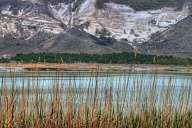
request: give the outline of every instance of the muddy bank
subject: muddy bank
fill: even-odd
[[[51,64],[45,63],[31,64],[33,63],[23,64],[12,63],[10,64],[0,64],[0,72],[6,72],[13,71],[17,72],[22,71],[87,71],[91,72],[91,71],[110,72],[116,72],[114,71],[121,72],[139,71],[160,72],[177,72],[192,73],[192,67],[173,66],[161,65],[140,65],[122,64],[94,64],[96,63],[90,64],[83,63],[73,64]]]

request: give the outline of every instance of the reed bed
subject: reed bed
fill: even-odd
[[[191,80],[187,79],[176,85],[176,81],[171,78],[169,80],[165,80],[164,86],[158,86],[158,79],[154,76],[150,77],[147,82],[142,75],[133,79],[131,79],[127,76],[113,80],[109,78],[103,80],[99,78],[99,73],[96,76],[86,79],[86,82],[77,80],[77,78],[72,76],[66,79],[60,76],[56,77],[50,82],[41,82],[41,78],[36,77],[32,78],[19,79],[19,87],[18,84],[18,79],[15,77],[10,77],[8,81],[5,77],[1,79],[0,108],[0,128],[192,128],[192,93]]]

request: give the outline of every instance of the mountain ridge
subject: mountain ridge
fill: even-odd
[[[127,4],[117,4],[117,2],[102,1],[105,7],[97,8],[98,0],[42,0],[0,0],[0,54],[11,54],[35,52],[48,52],[91,53],[100,53],[127,52],[131,52],[136,50],[145,51],[145,53],[150,54],[148,51],[156,54],[155,50],[147,49],[147,47],[152,47],[156,44],[153,36],[164,32],[180,22],[191,14],[190,8],[190,4],[183,4],[182,9],[176,9],[176,7],[164,7],[151,10],[152,9],[136,10]],[[155,38],[160,38],[160,35]],[[189,0],[188,1],[185,3],[189,3]],[[148,43],[153,42],[155,43]]]
[[[189,16],[178,23],[172,26],[165,31],[158,33],[155,34],[150,41],[142,44],[141,48],[144,53],[149,54],[167,55],[182,56],[186,56],[191,57],[192,53],[192,27],[189,26],[192,26],[192,15]]]

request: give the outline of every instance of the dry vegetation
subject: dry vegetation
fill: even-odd
[[[192,66],[177,66],[161,65],[143,64],[137,64],[139,65],[133,64],[107,64],[89,63],[82,63],[66,64],[62,64],[38,63],[7,63],[1,64],[0,62],[0,72],[1,70],[14,71],[22,70],[37,71],[48,71],[48,72],[52,71],[56,72],[55,71],[59,72],[60,71],[81,71],[88,72],[97,71],[98,67],[102,72],[121,72],[140,71],[159,72],[169,72],[176,73],[174,72],[192,73]]]
[[[27,82],[21,81],[21,86],[15,86],[15,76],[9,83],[6,78],[2,78],[1,84],[0,115],[0,128],[75,128],[148,128],[188,128],[192,127],[192,114],[191,107],[192,109],[191,81],[187,80],[178,87],[172,79],[170,79],[166,86],[160,87],[156,86],[158,81],[154,78],[147,83],[141,78],[137,78],[133,81],[134,85],[131,85],[129,78],[125,78],[123,82],[120,79],[115,86],[109,81],[101,82],[97,77],[88,79],[88,83],[80,83],[83,85],[78,87],[75,78],[70,77],[71,81],[69,83],[63,82],[66,80],[58,79],[56,80],[46,88],[41,86],[39,82],[39,78],[28,79]],[[148,87],[143,85],[148,84]]]

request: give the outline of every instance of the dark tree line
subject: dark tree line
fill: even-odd
[[[88,63],[95,63],[114,64],[156,64],[175,65],[192,65],[192,59],[188,58],[180,58],[169,56],[164,56],[148,55],[132,53],[123,52],[123,53],[102,54],[78,54],[58,53],[40,53],[22,54],[18,54],[15,56],[8,59],[4,58],[1,58],[0,61],[2,63],[6,63],[14,61],[15,62],[35,63],[41,62],[42,63]]]

